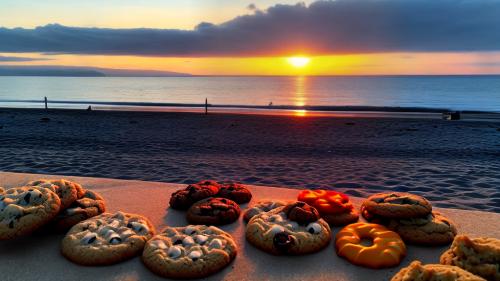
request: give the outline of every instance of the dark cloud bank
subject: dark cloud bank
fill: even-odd
[[[284,55],[302,51],[317,54],[411,51],[491,51],[500,50],[500,1],[476,0],[461,1],[455,0],[382,0],[377,1],[361,0],[340,0],[336,1],[318,1],[306,6],[302,4],[292,5],[276,5],[264,11],[253,9],[254,14],[238,17],[219,25],[201,23],[193,30],[157,29],[117,29],[68,27],[54,24],[32,29],[17,28],[13,29],[0,28],[0,52],[36,52],[90,54],[120,54],[162,56],[239,56]]]
[[[0,54],[0,62],[19,62],[38,61],[42,61],[49,60],[51,59],[43,58],[34,58],[24,57],[6,56],[1,56]]]

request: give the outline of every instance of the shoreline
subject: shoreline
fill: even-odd
[[[271,108],[263,106],[242,106],[210,105],[208,109],[209,114],[253,115],[274,116],[318,117],[343,118],[398,118],[431,119],[442,119],[442,113],[448,110],[442,109],[405,107],[381,107],[359,106],[300,107],[286,106],[274,106]],[[96,105],[84,103],[76,103],[83,105],[92,105],[92,111],[111,112],[141,112],[160,113],[182,113],[205,114],[205,107],[201,105],[181,104],[173,104],[166,106],[158,106],[154,105],[142,106],[134,106],[122,105],[112,106],[100,104]],[[461,111],[461,121],[483,121],[500,122],[500,112],[476,111],[467,110]],[[59,107],[56,102],[56,107],[50,107],[46,111],[42,106],[38,107],[4,107],[0,106],[0,110],[14,111],[18,110],[51,112],[64,111],[75,111],[77,112],[86,111],[86,108],[69,108],[64,105]]]

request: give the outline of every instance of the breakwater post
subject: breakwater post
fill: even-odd
[[[209,114],[208,113],[208,100],[206,97],[205,102],[205,115]]]
[[[44,97],[44,102],[46,111],[48,108],[48,102],[47,97]]]

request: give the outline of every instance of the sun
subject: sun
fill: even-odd
[[[297,56],[295,57],[291,57],[287,58],[288,63],[294,67],[296,68],[300,68],[304,67],[309,64],[310,60],[310,58],[301,56]]]

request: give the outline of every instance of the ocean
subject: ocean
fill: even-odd
[[[216,106],[263,107],[315,107],[369,106],[374,107],[402,107],[500,112],[500,76],[358,76],[354,77],[0,77],[0,107],[43,107],[42,99],[47,96],[50,107],[85,108],[89,105],[124,106],[201,106],[207,98],[209,104]]]

